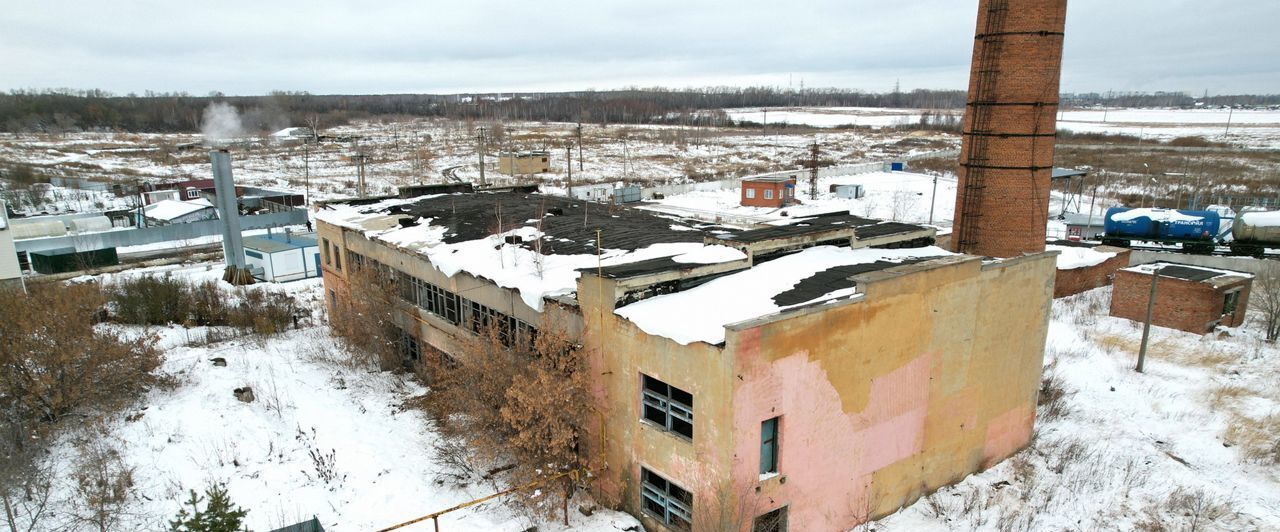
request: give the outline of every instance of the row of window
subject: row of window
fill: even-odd
[[[749,187],[744,188],[746,199],[754,199],[756,196],[756,189]],[[771,188],[765,188],[763,191],[763,199],[774,199],[774,190]],[[784,188],[784,194],[789,197],[792,196],[792,188]]]
[[[326,265],[331,265],[338,271],[342,271],[342,256],[340,248],[336,244],[332,244],[328,239],[321,238],[321,251],[323,260]]]
[[[642,510],[666,525],[679,530],[688,530],[692,528],[693,516],[693,498],[690,492],[649,469],[641,467],[641,500]],[[787,525],[787,507],[784,506],[756,517],[753,521],[752,532],[785,532]]]

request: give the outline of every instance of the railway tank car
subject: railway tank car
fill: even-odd
[[[1241,213],[1236,217],[1232,226],[1232,239],[1229,244],[1232,254],[1249,255],[1261,258],[1265,254],[1266,248],[1280,248],[1280,211],[1246,211]]]
[[[1164,244],[1179,244],[1186,253],[1209,254],[1214,252],[1216,245],[1215,239],[1220,225],[1220,215],[1213,211],[1113,207],[1105,213],[1103,244],[1128,247],[1134,241]]]

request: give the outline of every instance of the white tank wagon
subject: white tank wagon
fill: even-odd
[[[110,219],[105,216],[94,216],[83,218],[77,218],[69,221],[70,231],[76,234],[92,233],[113,230],[113,225]]]
[[[1280,248],[1280,211],[1247,211],[1241,213],[1236,217],[1232,227],[1232,240],[1229,244],[1233,253],[1262,257],[1267,248]]]
[[[47,237],[63,236],[67,234],[67,229],[63,222],[58,220],[11,220],[10,221],[14,240],[20,240]]]

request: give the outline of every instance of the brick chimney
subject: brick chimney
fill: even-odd
[[[1044,250],[1058,107],[1066,0],[980,0],[963,132],[952,244],[953,251],[992,257],[1011,257]]]

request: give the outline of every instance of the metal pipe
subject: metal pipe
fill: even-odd
[[[242,239],[238,208],[238,201],[232,173],[230,155],[228,151],[224,149],[210,151],[210,156],[213,169],[217,211],[222,221],[223,247],[225,261],[228,267],[234,266],[240,268],[245,267]]]

